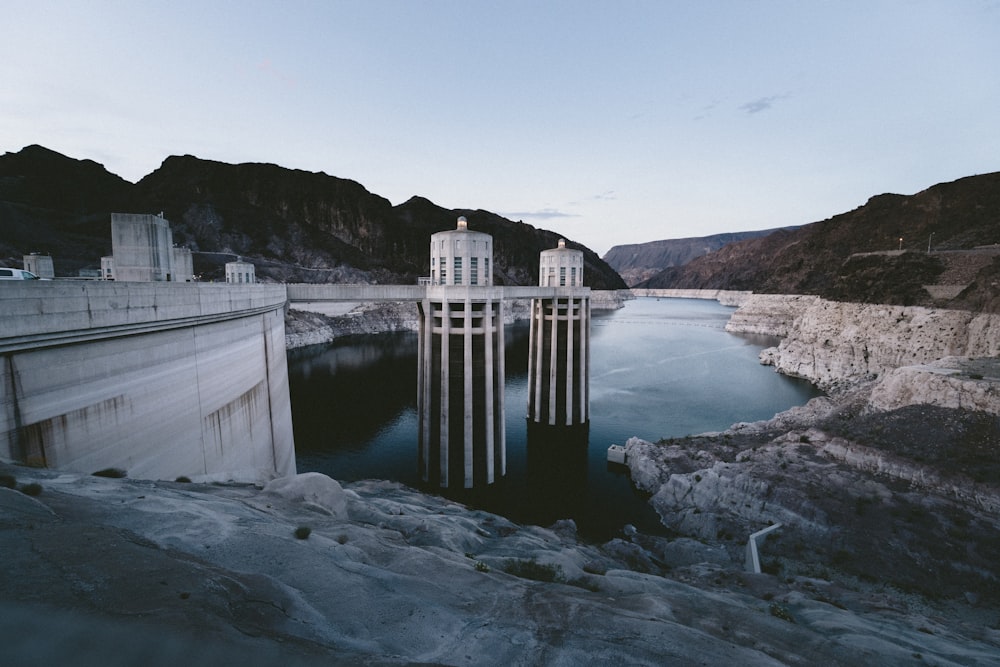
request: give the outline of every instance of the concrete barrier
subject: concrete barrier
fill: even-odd
[[[284,337],[285,291],[282,285],[242,285],[175,283],[72,283],[53,281],[0,288],[0,456],[28,464],[88,473],[111,467],[125,469],[131,478],[172,479],[182,475],[198,481],[260,482],[296,472]]]
[[[0,286],[0,353],[155,331],[220,321],[284,308],[287,298],[283,285],[237,285],[189,283],[140,283],[45,281],[22,283],[10,281]]]

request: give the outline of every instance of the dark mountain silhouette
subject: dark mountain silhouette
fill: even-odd
[[[75,273],[78,268],[90,264],[99,266],[99,257],[110,252],[110,211],[129,206],[132,184],[106,171],[103,166],[90,160],[76,160],[39,146],[30,146],[17,153],[8,153],[0,157],[0,261],[6,260],[8,265],[20,267],[22,255],[32,252],[51,254],[66,273]]]
[[[729,244],[743,240],[767,235],[777,230],[767,230],[726,233],[700,237],[661,240],[644,243],[613,246],[603,257],[604,261],[617,271],[631,287],[654,276],[666,268],[684,265],[696,258],[707,254]]]
[[[465,215],[471,228],[494,235],[494,277],[496,284],[537,284],[539,251],[556,247],[560,235],[480,210],[447,210],[417,196],[397,207],[355,181],[267,164],[229,164],[185,156],[169,156],[158,169],[132,185],[93,161],[72,159],[36,145],[0,156],[0,260],[18,267],[23,255],[34,251],[52,254],[57,275],[75,275],[80,267],[98,267],[100,256],[110,254],[110,216],[111,212],[162,213],[170,221],[175,243],[189,247],[194,252],[195,270],[204,279],[222,279],[224,263],[238,256],[255,263],[258,278],[276,281],[413,283],[418,276],[429,274],[429,237],[433,232],[454,228],[458,216]],[[570,241],[567,245],[585,251],[585,283],[596,289],[624,289],[622,278],[591,251]]]
[[[993,310],[999,305],[1000,262],[994,258],[1000,251],[1000,231],[1000,171],[939,184],[913,195],[883,194],[871,198],[863,206],[823,221],[731,244],[678,267],[669,268],[638,285],[642,287],[751,290],[763,293],[816,294],[830,299],[913,305],[947,305]],[[946,303],[934,302],[921,285],[946,284],[969,285],[965,292]]]

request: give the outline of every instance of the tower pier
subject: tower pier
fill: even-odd
[[[589,418],[590,299],[588,293],[571,294],[532,299],[530,326],[528,419],[534,423],[556,426],[570,426],[588,424]],[[566,248],[564,240],[560,239],[558,247],[541,253],[539,281],[540,287],[581,287],[583,283],[583,252]]]
[[[506,441],[504,414],[504,297],[512,298],[520,292],[532,298],[529,361],[529,420],[541,426],[586,428],[589,423],[589,344],[590,306],[589,289],[583,287],[583,252],[567,249],[562,239],[557,248],[541,252],[539,288],[505,288],[492,285],[492,236],[469,230],[465,217],[459,217],[457,228],[432,234],[430,244],[430,276],[422,280],[419,320],[417,409],[418,415],[418,466],[422,482],[442,488],[482,488],[498,482],[506,476]]]
[[[487,234],[469,231],[464,217],[459,217],[457,229],[436,233],[431,236],[431,276],[419,308],[420,315],[418,361],[419,470],[423,482],[443,487],[471,488],[492,484],[506,475],[506,453],[504,415],[504,357],[503,290],[492,286],[492,237]]]

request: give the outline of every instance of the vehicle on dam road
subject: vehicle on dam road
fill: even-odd
[[[5,268],[0,268],[0,280],[40,280],[40,277],[31,272],[19,269]]]

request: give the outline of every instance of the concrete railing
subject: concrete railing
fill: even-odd
[[[284,308],[287,299],[284,285],[253,284],[244,285],[194,283],[171,283],[39,281],[27,283],[8,282],[0,285],[0,353],[59,345],[221,321]]]
[[[759,549],[768,535],[781,527],[782,523],[776,523],[750,535],[745,550],[745,561],[744,568],[746,572],[760,574],[762,570],[760,564]]]

